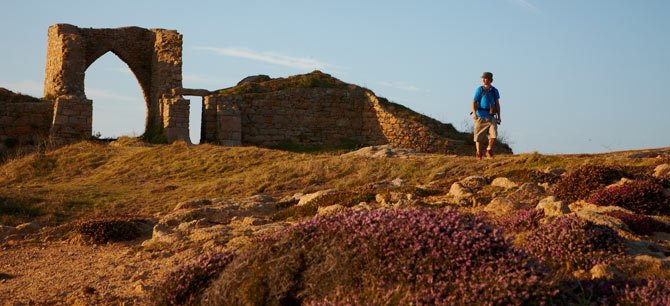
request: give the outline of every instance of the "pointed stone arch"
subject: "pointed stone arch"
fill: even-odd
[[[155,29],[146,29],[138,27],[127,27],[108,29],[81,28],[67,24],[57,24],[49,27],[44,90],[45,97],[54,101],[54,113],[50,135],[55,142],[70,142],[90,137],[92,130],[92,101],[86,98],[84,87],[85,73],[89,66],[104,54],[111,52],[128,65],[141,87],[147,107],[145,127],[145,137],[149,139],[172,141],[180,139],[189,141],[188,128],[188,113],[189,101],[174,92],[182,87],[182,35],[175,30]]]

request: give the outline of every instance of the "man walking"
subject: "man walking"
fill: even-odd
[[[472,114],[474,122],[474,139],[476,146],[476,157],[481,160],[482,154],[480,149],[481,143],[487,141],[486,156],[488,159],[493,158],[493,145],[497,136],[497,125],[501,123],[499,98],[500,98],[498,90],[490,84],[493,82],[493,74],[490,72],[484,72],[482,76],[482,86],[478,87],[475,92],[474,98],[472,102]],[[488,136],[486,141],[485,134]]]

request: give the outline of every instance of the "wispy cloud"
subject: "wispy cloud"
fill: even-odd
[[[408,83],[402,82],[392,81],[394,82],[388,81],[383,81],[378,83],[379,85],[383,86],[402,90],[406,91],[419,92],[428,92],[428,90],[422,89],[414,85]]]
[[[318,69],[343,69],[343,67],[336,66],[313,58],[305,57],[297,57],[283,54],[276,52],[262,52],[251,50],[247,48],[237,48],[233,47],[225,48],[201,46],[197,46],[193,48],[197,50],[213,52],[220,55],[247,59],[283,66],[299,69],[309,70]]]
[[[530,2],[530,0],[507,0],[511,3],[524,9],[534,12],[538,12],[540,11],[535,5]]]
[[[12,82],[0,81],[0,87],[5,87],[5,88],[14,92],[18,92],[24,94],[26,94],[37,97],[41,97],[43,94],[43,83],[38,81],[30,80],[25,80],[17,82]]]
[[[128,102],[141,101],[145,100],[142,96],[132,97],[123,95],[103,89],[87,87],[85,90],[88,99],[97,100],[95,99],[102,100],[108,100]]]
[[[234,82],[232,80],[219,78],[210,76],[194,74],[183,74],[183,82],[193,84],[210,85],[225,86]]]

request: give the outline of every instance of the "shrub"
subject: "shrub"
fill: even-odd
[[[142,233],[140,227],[140,223],[146,222],[148,220],[129,217],[105,217],[103,218],[96,218],[88,220],[79,221],[74,224],[73,229],[75,233],[81,234],[84,239],[97,244],[111,242],[117,242],[131,240],[138,238]]]
[[[168,274],[152,292],[152,299],[155,305],[198,305],[200,296],[204,290],[209,284],[234,258],[234,254],[229,252],[223,253],[211,253],[199,256],[194,262],[180,266],[178,269]]]
[[[622,290],[617,290],[619,298],[617,302],[620,305],[642,305],[661,306],[670,305],[670,281],[658,279],[649,279],[645,280],[641,280],[638,284],[628,285]]]
[[[598,205],[609,206],[617,206],[625,208],[638,213],[658,215],[666,215],[670,214],[669,202],[665,199],[663,187],[655,182],[650,180],[636,180],[620,185],[600,190],[589,197],[588,202]]]
[[[563,177],[556,185],[554,189],[554,195],[559,199],[568,202],[573,202],[580,199],[586,199],[590,194],[599,189],[620,179],[623,175],[622,171],[609,167],[588,165],[579,168]]]
[[[519,210],[513,214],[509,214],[505,215],[500,218],[493,221],[494,224],[509,233],[519,233],[524,232],[538,228],[540,225],[540,221],[544,216],[544,211],[540,209],[530,208],[532,209],[525,209]]]
[[[639,235],[649,235],[655,232],[670,232],[670,225],[645,215],[639,214],[632,214],[621,211],[613,211],[605,213],[622,221],[634,232]]]
[[[605,263],[616,258],[624,253],[623,239],[608,227],[595,224],[572,215],[560,217],[553,222],[542,226],[527,236],[523,246],[524,250],[544,262],[556,268],[565,268],[569,270],[584,269],[588,270],[598,263]]]
[[[547,271],[537,263],[512,247],[500,231],[483,222],[483,218],[461,215],[455,211],[425,210],[393,210],[347,211],[326,217],[317,217],[261,240],[258,246],[236,258],[207,291],[203,297],[204,304],[223,305],[278,305],[308,303],[323,304],[384,304],[390,299],[403,304],[477,304],[488,303],[505,304],[540,303],[548,300],[557,293],[552,282],[548,280]]]

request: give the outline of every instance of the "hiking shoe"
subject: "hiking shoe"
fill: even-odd
[[[492,159],[494,155],[493,156],[493,152],[492,149],[487,149],[486,152],[486,158],[488,159]]]
[[[480,160],[482,159],[482,155],[481,152],[477,151],[476,154],[476,158]]]

